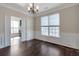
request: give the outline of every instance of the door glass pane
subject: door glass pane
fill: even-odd
[[[14,21],[16,20],[11,20],[11,31],[12,35],[14,33],[19,33],[20,21],[18,20]]]
[[[19,28],[19,21],[13,21],[14,23],[14,27]]]

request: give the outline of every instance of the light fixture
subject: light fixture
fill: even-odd
[[[28,8],[28,12],[31,14],[36,15],[34,14],[38,14],[39,8],[39,6],[35,6],[35,5],[36,4],[32,3],[30,4],[29,4]]]

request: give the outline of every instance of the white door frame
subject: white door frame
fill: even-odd
[[[5,47],[10,46],[11,46],[11,16],[5,15]],[[22,18],[21,16],[22,24],[21,30],[22,32],[22,37],[21,41],[26,41],[27,40],[26,37],[27,37],[26,34],[26,21],[25,17]],[[15,17],[16,17],[16,16],[15,15]]]
[[[10,26],[11,22],[11,17],[10,16],[6,16],[5,14],[5,47],[10,46],[11,46],[11,39],[10,41],[11,37],[11,24]]]

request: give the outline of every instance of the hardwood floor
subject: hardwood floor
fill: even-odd
[[[8,47],[1,49],[0,50],[0,56],[79,56],[79,50],[74,49],[62,46],[55,44],[50,43],[38,40],[34,39],[36,40],[29,41],[27,42],[23,42],[17,45],[11,46],[13,47]]]

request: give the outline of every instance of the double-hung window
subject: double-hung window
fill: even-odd
[[[48,37],[48,16],[43,16],[45,17],[41,17],[41,34],[43,35],[47,35]]]
[[[59,14],[54,14],[52,15],[41,17],[41,34],[44,35],[55,37],[59,37],[59,33],[60,29],[59,31],[60,23],[60,21]]]

